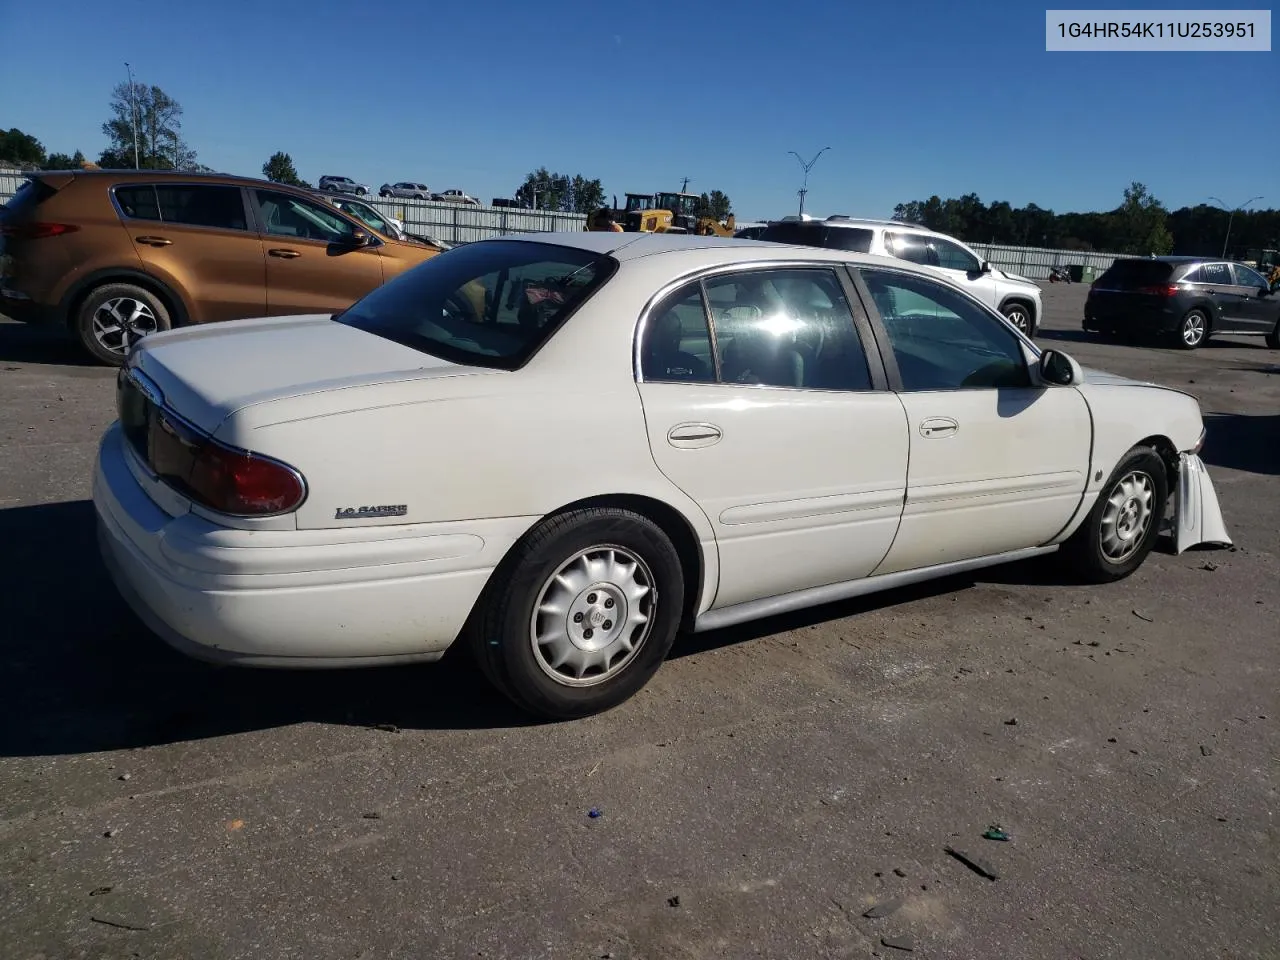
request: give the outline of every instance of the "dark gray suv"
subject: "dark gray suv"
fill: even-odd
[[[1170,337],[1181,348],[1190,350],[1200,347],[1209,337],[1220,334],[1263,336],[1272,349],[1280,349],[1280,290],[1271,287],[1260,273],[1241,263],[1216,258],[1167,256],[1163,257],[1119,259],[1092,284],[1084,309],[1083,330],[1115,335],[1153,334]]]

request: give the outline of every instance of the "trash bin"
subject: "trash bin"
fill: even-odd
[[[1073,282],[1077,282],[1092,283],[1096,276],[1096,271],[1094,267],[1090,265],[1073,264],[1068,267],[1069,274]]]
[[[1081,282],[1088,283],[1092,283],[1097,277],[1096,267],[1092,265],[1085,265],[1082,267],[1081,278]]]

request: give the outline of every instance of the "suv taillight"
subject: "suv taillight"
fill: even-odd
[[[306,492],[300,474],[288,467],[271,459],[225,447],[209,439],[201,445],[192,464],[186,486],[194,499],[215,510],[232,515],[251,516],[283,513],[293,510],[302,503]]]
[[[58,236],[78,231],[80,227],[70,224],[46,222],[31,222],[12,224],[0,224],[0,234],[18,239],[39,239]]]
[[[1142,287],[1137,290],[1138,293],[1146,294],[1161,297],[1172,297],[1177,295],[1179,291],[1179,287],[1175,284],[1161,284],[1157,285],[1151,285]]]

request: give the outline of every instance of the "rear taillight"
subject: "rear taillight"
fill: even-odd
[[[1179,291],[1179,287],[1175,284],[1160,284],[1156,285],[1150,285],[1139,288],[1136,292],[1149,295],[1168,298],[1176,296]]]
[[[300,506],[307,492],[300,473],[273,459],[226,447],[207,439],[197,450],[186,484],[187,491],[194,499],[219,512],[241,516],[259,516],[288,512]]]
[[[28,240],[54,237],[78,231],[79,227],[71,224],[47,222],[28,222],[30,223],[0,224],[0,234],[17,239],[24,239]]]

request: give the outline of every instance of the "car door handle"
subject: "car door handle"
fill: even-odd
[[[173,241],[164,237],[154,236],[141,236],[136,238],[137,242],[144,244],[158,247],[163,246],[172,245]]]
[[[268,250],[268,254],[275,257],[287,259],[291,259],[300,257],[301,253],[295,250],[284,248],[274,248]]]
[[[683,448],[697,448],[709,446],[722,439],[723,434],[720,428],[712,424],[706,423],[682,423],[671,428],[667,435],[668,442],[674,447]]]
[[[921,422],[919,429],[922,436],[929,439],[951,437],[958,431],[959,424],[956,420],[944,417],[932,417]]]

